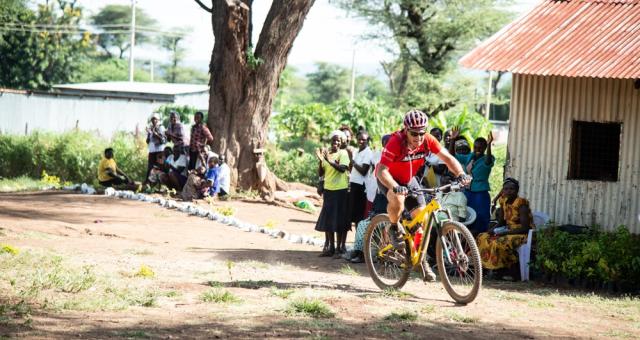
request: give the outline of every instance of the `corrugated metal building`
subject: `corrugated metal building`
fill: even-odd
[[[466,68],[513,72],[513,81],[507,163],[504,175],[519,179],[521,183],[521,195],[529,199],[533,209],[548,213],[555,222],[582,225],[598,224],[610,230],[624,224],[636,233],[640,232],[640,0],[569,0],[561,1],[545,0],[528,13],[507,26],[462,58],[459,63]]]
[[[166,104],[187,105],[205,110],[208,106],[209,88],[205,85],[125,82],[102,82],[100,83],[72,84],[54,86],[53,91],[27,91],[0,89],[0,133],[22,134],[35,130],[62,132],[75,128],[98,131],[101,135],[110,136],[117,131],[133,131],[137,128],[143,130],[151,114],[161,106]]]

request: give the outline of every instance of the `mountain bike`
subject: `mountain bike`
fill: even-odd
[[[449,193],[462,190],[458,183],[453,183],[433,189],[409,189],[409,195],[425,195],[428,203],[417,212],[412,219],[405,210],[400,220],[403,230],[394,229],[387,214],[380,214],[373,217],[365,235],[364,244],[364,257],[370,276],[380,289],[400,289],[404,286],[413,270],[419,271],[425,279],[426,257],[431,231],[435,230],[437,237],[435,254],[439,278],[447,292],[457,303],[464,304],[472,302],[479,293],[482,280],[482,269],[480,256],[476,242],[470,231],[461,223],[454,221],[449,210],[440,205],[440,200]],[[402,235],[403,242],[392,242],[399,231]],[[421,230],[424,237],[418,237]]]

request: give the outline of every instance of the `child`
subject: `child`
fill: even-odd
[[[213,197],[219,192],[220,184],[220,169],[221,169],[218,165],[218,159],[215,157],[209,157],[208,162],[207,160],[208,165],[208,169],[205,175],[206,180],[208,181],[210,186],[208,190],[204,195],[207,196]]]

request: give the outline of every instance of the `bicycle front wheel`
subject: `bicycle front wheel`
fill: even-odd
[[[401,289],[407,281],[410,275],[411,266],[410,255],[410,246],[406,240],[403,249],[396,249],[391,246],[392,232],[390,231],[391,223],[387,214],[379,214],[372,218],[371,222],[365,234],[363,251],[368,271],[371,277],[378,287],[382,289]]]
[[[449,221],[444,223],[441,229],[441,237],[438,238],[436,248],[436,257],[439,275],[441,281],[449,295],[458,303],[465,304],[472,302],[478,294],[482,283],[482,269],[480,256],[477,245],[470,231],[462,223]]]

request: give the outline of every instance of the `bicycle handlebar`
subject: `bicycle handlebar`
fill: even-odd
[[[434,194],[438,192],[441,192],[447,189],[451,189],[453,191],[460,191],[464,187],[458,182],[453,182],[440,187],[434,188],[421,188],[417,189],[409,188],[408,189],[409,194],[418,194],[425,193]]]

